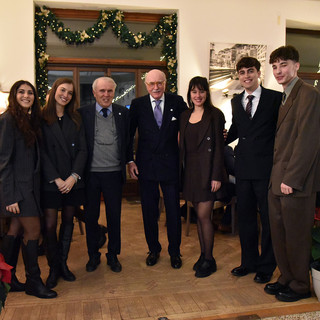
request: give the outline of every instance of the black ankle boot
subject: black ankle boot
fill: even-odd
[[[196,271],[203,262],[205,258],[204,252],[203,254],[202,252],[200,256],[194,265],[193,268],[194,271]]]
[[[18,259],[20,247],[21,245],[21,237],[17,235],[16,239],[13,235],[7,235],[3,237],[2,244],[2,252],[4,256],[6,263],[13,267],[11,270],[11,277],[10,292],[18,292],[25,291],[25,284],[20,282],[19,281],[16,276],[16,267]]]
[[[48,264],[50,268],[49,275],[46,281],[46,287],[50,289],[55,288],[61,275],[60,268],[60,260],[58,252],[58,243],[57,239],[56,234],[53,236],[47,236],[45,240],[46,255],[48,262]]]
[[[22,251],[26,272],[26,285],[25,290],[26,294],[35,296],[39,298],[54,298],[58,295],[56,292],[47,288],[43,283],[40,276],[40,271],[38,263],[38,240],[29,240],[26,245],[22,241]]]
[[[70,271],[67,265],[68,253],[69,253],[72,237],[74,225],[72,224],[61,224],[60,228],[59,237],[59,243],[60,261],[60,265],[61,277],[66,281],[75,281],[76,279],[75,275]]]

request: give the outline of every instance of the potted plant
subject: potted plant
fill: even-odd
[[[320,208],[316,208],[315,218],[315,222],[314,226],[312,230],[312,250],[311,252],[313,261],[311,264],[311,270],[313,283],[313,287],[316,295],[319,301],[320,301]]]

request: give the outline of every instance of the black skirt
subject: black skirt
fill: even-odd
[[[84,189],[75,189],[66,194],[62,194],[61,192],[57,191],[42,191],[41,198],[42,208],[45,209],[58,209],[67,206],[76,206],[74,207],[80,206],[84,204],[85,194],[85,193]]]

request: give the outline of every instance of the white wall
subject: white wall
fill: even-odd
[[[160,12],[178,12],[178,81],[179,93],[185,97],[188,81],[195,75],[209,76],[209,43],[213,42],[265,44],[268,46],[268,54],[277,47],[285,43],[285,33],[286,19],[295,20],[301,22],[309,22],[320,27],[320,2],[311,0],[199,0],[195,1],[183,0],[163,0],[155,4],[148,0],[93,0],[89,2],[85,0],[69,0],[64,2],[53,0],[35,0],[37,4],[53,7],[84,9],[112,9],[117,8],[129,11]],[[0,27],[2,31],[2,43],[0,53],[0,84],[3,90],[8,90],[14,81],[23,78],[30,80],[34,83],[34,71],[33,16],[34,4],[32,0],[2,1],[0,13]],[[265,86],[280,89],[271,75],[271,68],[266,69]]]

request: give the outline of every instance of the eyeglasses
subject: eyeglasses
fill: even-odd
[[[165,81],[158,81],[154,82],[146,82],[147,85],[151,87],[154,87],[156,84],[158,87],[162,87],[164,85]]]

